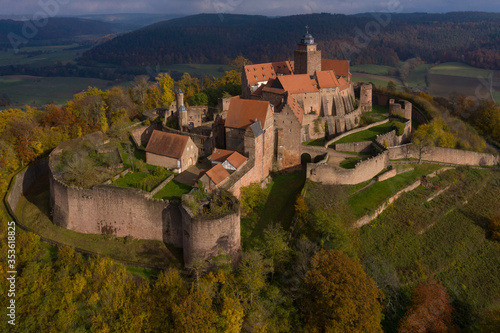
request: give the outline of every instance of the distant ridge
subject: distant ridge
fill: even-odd
[[[240,54],[255,62],[266,62],[291,57],[296,43],[304,33],[307,24],[326,58],[350,59],[352,64],[371,63],[394,65],[400,61],[418,56],[427,62],[460,61],[473,66],[500,70],[500,13],[458,12],[445,14],[390,14],[390,24],[381,26],[372,13],[352,15],[330,14],[318,14],[298,15],[274,18],[261,16],[221,14],[201,14],[159,22],[116,38],[100,45],[85,53],[81,63],[103,62],[126,66],[187,63],[227,63]],[[373,37],[366,37],[366,27],[372,27],[378,23],[380,33],[367,32]]]

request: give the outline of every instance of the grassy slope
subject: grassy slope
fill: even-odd
[[[384,124],[370,128],[366,130],[349,135],[335,142],[336,143],[347,143],[352,142],[371,141],[375,140],[376,136],[382,134],[389,133],[392,129],[392,121]]]
[[[273,178],[273,181],[268,185],[267,189],[268,197],[264,207],[260,207],[254,216],[250,217],[242,218],[241,225],[241,234],[242,244],[245,249],[256,246],[262,238],[264,229],[271,223],[279,223],[283,226],[284,230],[289,230],[294,213],[294,204],[297,196],[303,188],[305,181],[305,171],[301,171],[295,173],[279,175]]]
[[[471,170],[460,171],[449,171],[432,181],[440,188],[451,185],[452,187],[429,203],[424,201],[439,188],[419,188],[413,192],[405,194],[388,209],[376,220],[361,229],[360,254],[369,273],[389,296],[400,288],[407,289],[430,276],[434,276],[444,284],[454,300],[457,322],[465,325],[487,309],[498,309],[500,305],[500,243],[487,240],[484,225],[498,213],[498,199],[500,195],[500,175],[497,171]],[[391,321],[402,315],[401,309]]]
[[[391,196],[406,187],[412,184],[422,176],[430,173],[443,167],[436,165],[428,165],[424,164],[422,165],[416,165],[413,171],[403,173],[396,176],[385,181],[376,183],[372,186],[364,191],[357,193],[349,198],[349,205],[353,214],[358,217],[371,213]]]

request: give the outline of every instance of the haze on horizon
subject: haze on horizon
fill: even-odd
[[[177,14],[188,15],[202,13],[256,14],[270,16],[283,16],[297,14],[305,14],[325,12],[330,13],[353,14],[371,12],[398,12],[407,13],[416,12],[439,13],[462,11],[500,12],[500,2],[496,0],[477,0],[473,3],[469,0],[388,0],[379,1],[363,0],[352,1],[348,0],[317,0],[313,1],[289,0],[191,0],[176,1],[154,0],[86,0],[82,1],[70,0],[0,0],[0,16],[19,15],[30,16],[43,10],[43,4],[56,2],[58,7],[55,16],[132,13]]]

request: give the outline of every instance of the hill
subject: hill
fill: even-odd
[[[362,64],[380,64],[392,66],[402,60],[418,57],[427,62],[461,61],[473,66],[491,69],[500,69],[500,13],[459,12],[444,14],[391,14],[389,21],[384,14],[341,15],[324,13],[271,18],[263,16],[202,14],[160,22],[136,31],[120,36],[85,53],[81,62],[86,63],[96,62],[123,65],[148,65],[182,63],[226,63],[241,54],[256,63],[290,58],[300,37],[308,24],[325,58],[351,59],[353,65]]]
[[[29,40],[30,46],[39,45],[49,45],[58,42],[60,43],[64,41],[73,40],[77,38],[101,36],[108,34],[114,33],[118,31],[114,24],[80,18],[65,18],[55,17],[49,19],[46,25],[39,28],[35,27],[36,30],[29,30],[32,28],[24,28],[28,21],[0,20],[0,47],[5,48],[12,48],[8,35],[12,33],[24,39]],[[29,38],[23,34],[23,29],[27,30],[30,34]],[[20,45],[25,47],[25,44]]]

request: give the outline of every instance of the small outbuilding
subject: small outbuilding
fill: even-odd
[[[164,167],[178,172],[182,172],[196,164],[198,157],[198,148],[189,136],[182,135],[164,132],[158,130],[154,130],[148,143],[146,149],[146,162],[149,164]]]

